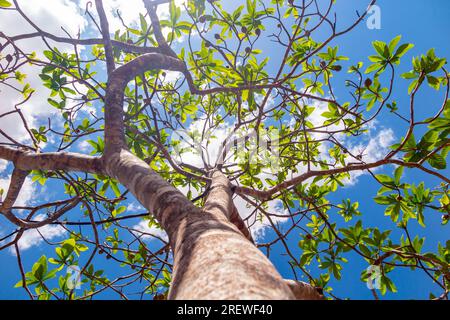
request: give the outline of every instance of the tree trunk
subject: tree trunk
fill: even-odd
[[[323,293],[321,288],[314,287],[307,283],[299,281],[291,280],[284,280],[285,282],[289,287],[294,295],[296,300],[323,300],[324,298]]]
[[[212,176],[211,190],[203,209],[197,208],[181,193],[164,180],[145,163],[127,151],[123,150],[119,153],[115,153],[105,161],[107,173],[117,179],[133,193],[137,198],[156,218],[167,233],[174,253],[174,267],[169,299],[294,299],[293,293],[266,256],[249,241],[229,219],[233,210],[232,195],[229,180],[222,174],[216,171]]]

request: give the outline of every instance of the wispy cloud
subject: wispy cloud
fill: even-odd
[[[132,202],[128,204],[127,209],[126,208],[127,213],[136,213],[142,211],[146,210],[145,209],[143,206],[135,202]]]
[[[141,220],[137,225],[133,226],[134,231],[135,235],[139,237],[144,240],[154,240],[161,239],[167,242],[168,241],[168,237],[165,231],[159,228],[153,226],[149,227],[149,222],[145,220]]]
[[[68,1],[52,0],[50,1],[18,1],[21,8],[30,19],[45,31],[61,36],[67,36],[62,29],[68,31],[71,35],[75,36],[79,30],[83,31],[86,24],[84,17],[80,13],[80,9],[74,1]],[[42,80],[38,77],[42,70],[33,66],[26,64],[19,71],[27,75],[26,81],[32,88],[36,90],[31,98],[22,108],[25,117],[31,127],[34,127],[39,121],[55,114],[55,109],[47,103],[47,98],[50,90],[42,86]],[[9,36],[27,33],[31,33],[36,31],[17,13],[10,11],[0,10],[0,30]],[[0,127],[9,135],[21,142],[27,141],[29,138],[25,129],[22,125],[18,125],[21,121],[17,113],[6,117],[0,118]],[[26,53],[36,52],[38,57],[42,57],[42,52],[48,49],[45,43],[39,38],[34,38],[15,42],[19,48]],[[14,90],[5,86],[1,86],[3,102],[2,107],[2,112],[6,112],[14,109],[14,105],[22,101],[23,97]],[[57,44],[49,40],[51,46],[56,45],[61,52],[73,50],[72,46],[64,44]],[[4,137],[0,135],[0,142],[5,141]],[[50,5],[53,10],[47,10]]]
[[[36,192],[37,192],[34,184],[31,180],[30,178],[27,178],[24,183],[22,187],[18,197],[15,203],[15,206],[23,206],[29,204],[36,196]],[[6,178],[0,178],[0,189],[4,189],[4,196],[5,196],[9,188],[9,187],[11,176],[7,176]]]
[[[18,242],[19,249],[23,251],[41,245],[45,240],[50,241],[63,236],[68,232],[65,229],[58,225],[47,225],[37,229],[26,230]],[[42,214],[36,216],[35,219],[36,221],[40,221],[46,218],[46,216]]]
[[[0,175],[2,175],[2,174],[6,169],[8,165],[8,162],[5,160],[0,159]]]

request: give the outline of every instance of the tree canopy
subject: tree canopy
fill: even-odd
[[[229,182],[234,202],[230,221],[280,269],[281,264],[292,279],[301,280],[320,290],[328,298],[345,298],[345,294],[336,295],[332,284],[341,280],[343,270],[354,263],[362,266],[356,276],[369,284],[375,298],[398,290],[391,276],[394,272],[423,273],[435,287],[429,298],[448,299],[449,286],[450,241],[424,245],[424,232],[447,233],[450,210],[448,162],[450,124],[449,73],[445,67],[447,60],[432,49],[425,53],[412,52],[414,46],[399,35],[387,42],[373,41],[373,53],[361,62],[343,54],[338,42],[366,21],[375,0],[360,6],[350,22],[335,14],[339,1],[250,0],[229,4],[215,0],[161,1],[142,0],[142,11],[131,25],[115,10],[98,0],[82,9],[89,28],[78,35],[36,24],[22,8],[22,1],[0,0],[0,13],[15,16],[33,31],[19,34],[0,33],[0,94],[7,96],[1,100],[0,120],[14,121],[14,126],[0,128],[0,159],[8,160],[9,187],[0,190],[1,224],[8,224],[8,233],[1,234],[0,250],[10,250],[18,260],[17,285],[35,299],[92,299],[108,291],[120,298],[147,298],[164,299],[171,284],[174,261],[171,234],[165,226],[164,200],[142,193],[133,177],[148,174],[160,179],[152,194],[166,189],[163,180],[178,189],[195,206],[203,209],[217,188],[213,183],[214,173],[220,171]],[[46,227],[57,228],[65,238],[45,244],[54,247],[28,268],[22,263],[21,237]],[[379,187],[377,194],[348,198],[347,188],[363,177]],[[17,203],[20,189],[29,182],[53,191],[28,203]],[[424,94],[438,96],[441,102],[418,113],[417,96]],[[31,120],[36,97],[52,111],[46,119]],[[380,221],[379,225],[367,223],[360,202],[367,200]],[[129,153],[129,170],[123,173],[115,166],[122,149]],[[390,136],[383,122],[395,123],[404,132],[401,137]],[[38,40],[45,49],[29,52],[29,42]],[[73,275],[79,273],[80,289],[74,288]],[[30,85],[30,72],[39,78]],[[114,263],[114,272],[103,272]],[[411,71],[399,72],[405,64]],[[135,167],[146,165],[149,171]]]

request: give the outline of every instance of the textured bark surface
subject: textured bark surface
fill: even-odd
[[[107,155],[114,152],[118,152],[125,147],[124,132],[124,113],[123,109],[124,95],[124,91],[127,84],[135,77],[146,71],[158,69],[183,72],[187,69],[183,61],[164,54],[151,53],[140,56],[111,72],[106,92],[105,101],[107,108],[105,108],[105,154]]]
[[[322,294],[321,289],[314,287],[309,284],[300,281],[292,280],[284,280],[285,282],[289,287],[297,300],[322,300],[325,298]]]
[[[177,230],[174,250],[175,258],[174,263],[173,282],[168,299],[294,299],[293,295],[269,260],[250,242],[242,236],[235,226],[223,217],[221,219],[208,212],[197,212],[187,215]]]
[[[4,146],[0,146],[0,158],[14,163],[14,167],[23,171],[40,170],[57,171],[55,170],[78,171],[93,173],[102,173],[103,169],[100,158],[76,153],[65,152],[49,153],[34,153]]]
[[[252,244],[229,219],[233,211],[232,194],[229,181],[221,172],[215,172],[212,176],[211,189],[203,210],[197,210],[186,215],[175,230],[175,234],[170,235],[175,257],[174,262],[173,283],[169,295],[169,299],[294,299],[293,294],[280,275],[265,255]]]
[[[251,234],[251,233],[240,215],[235,205],[233,203],[233,206],[230,218],[229,217],[230,222],[234,224],[239,230],[250,242],[254,243],[254,240]]]
[[[277,271],[265,255],[250,242],[229,219],[233,210],[232,193],[228,179],[219,172],[214,173],[210,193],[203,210],[196,207],[181,193],[158,175],[144,162],[127,151],[123,150],[105,161],[107,173],[114,177],[127,187],[148,210],[153,213],[168,234],[174,254],[174,263],[173,280],[168,299],[293,299],[294,296]]]

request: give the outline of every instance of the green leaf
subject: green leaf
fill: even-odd
[[[391,204],[395,202],[391,197],[385,196],[378,196],[374,198],[374,200],[375,202],[381,205],[387,205]]]
[[[395,51],[394,50],[398,44],[401,39],[402,36],[400,35],[391,40],[391,42],[389,44],[389,50],[391,53]]]
[[[373,72],[377,70],[382,68],[383,67],[382,65],[378,63],[375,63],[371,65],[365,70],[365,74],[368,74]]]
[[[404,167],[400,166],[397,168],[396,169],[394,174],[395,180],[395,182],[398,186],[400,184],[400,180],[402,176],[404,171]]]
[[[412,72],[403,73],[401,76],[402,78],[407,79],[414,79],[418,78],[418,76],[415,72],[411,71]]]
[[[378,54],[382,57],[386,59],[390,58],[389,57],[389,49],[386,43],[385,43],[381,41],[374,41],[373,44],[373,46]]]
[[[394,55],[394,57],[399,58],[400,58],[406,54],[407,52],[413,48],[414,48],[414,45],[412,44],[402,44],[397,50]]]
[[[58,109],[60,109],[60,104],[54,100],[50,98],[48,98],[48,101],[50,105]]]
[[[121,192],[116,182],[111,181],[110,185],[116,197],[119,197],[121,194]]]
[[[439,90],[440,86],[440,80],[434,76],[428,75],[427,78],[428,83],[430,87],[434,88],[435,90]]]
[[[408,88],[408,94],[411,94],[414,89],[415,91],[415,89],[419,82],[420,81],[416,80],[412,82],[411,82],[410,86]]]
[[[447,165],[446,164],[446,160],[442,155],[438,154],[434,154],[433,156],[428,159],[428,162],[433,168],[441,170],[446,169]]]
[[[419,210],[417,214],[417,218],[418,222],[422,227],[426,227],[425,222],[425,218],[423,212],[423,210]]]
[[[394,284],[388,277],[384,276],[383,275],[381,280],[383,285],[390,291],[395,293],[396,292],[397,292],[396,286]]]
[[[32,273],[35,278],[39,280],[43,280],[43,278],[47,271],[47,259],[45,255],[44,255],[33,265],[32,269]]]
[[[53,59],[54,55],[52,51],[47,50],[45,51],[44,52],[45,57],[47,57],[51,62]]]
[[[386,217],[387,216],[390,216],[393,222],[395,222],[398,220],[400,213],[401,203],[397,203],[394,205],[392,205],[387,208],[385,212]]]
[[[0,7],[10,7],[11,5],[12,4],[8,1],[4,0],[0,0]]]
[[[53,278],[57,275],[56,274],[59,270],[60,269],[56,268],[47,273],[43,279],[43,281],[45,281]]]

